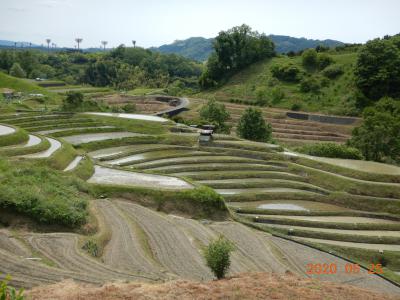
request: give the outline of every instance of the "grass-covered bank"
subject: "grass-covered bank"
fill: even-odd
[[[192,190],[172,191],[162,191],[154,189],[137,187],[125,187],[110,185],[96,185],[91,186],[92,193],[97,197],[119,197],[134,201],[146,206],[152,207],[160,211],[169,212],[175,212],[187,215],[196,218],[218,219],[225,218],[227,210],[223,198],[213,190],[207,187],[198,187]]]
[[[87,212],[87,197],[84,192],[88,192],[86,183],[81,180],[74,177],[65,175],[51,168],[43,161],[14,161],[10,162],[0,157],[0,168],[2,180],[0,182],[0,207],[9,209],[23,215],[31,218],[39,223],[46,224],[63,225],[69,227],[75,227],[85,223]]]
[[[0,147],[8,146],[12,145],[16,145],[21,144],[25,142],[29,139],[28,135],[25,130],[19,128],[15,128],[15,131],[12,133],[5,135],[0,135]],[[9,127],[12,127],[8,125],[6,125]]]

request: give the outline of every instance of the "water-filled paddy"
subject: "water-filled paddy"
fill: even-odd
[[[139,133],[125,132],[111,132],[107,133],[103,133],[85,134],[75,135],[64,137],[62,138],[71,144],[75,145],[97,141],[99,141],[111,139],[116,139],[128,137],[140,136],[144,136],[145,135]]]
[[[266,204],[270,206],[267,209],[271,209],[271,205],[293,205],[300,208],[301,206],[302,210],[313,211],[347,211],[351,209],[349,209],[335,205],[319,202],[300,200],[264,200],[266,201],[243,202],[230,202],[229,205],[234,207],[243,208],[256,209],[254,208],[266,209]],[[282,208],[273,208],[278,209],[282,210]]]
[[[168,122],[168,120],[167,119],[155,116],[145,115],[138,114],[120,113],[111,113],[93,112],[89,112],[84,114],[89,114],[101,116],[114,117],[128,119],[142,120],[146,121],[163,122]]]
[[[257,193],[300,193],[304,194],[305,193],[312,194],[316,194],[316,193],[308,191],[298,189],[288,188],[246,188],[242,189],[215,189],[216,192],[222,195],[230,195],[245,194],[250,193],[248,194]]]
[[[39,134],[43,134],[44,135],[49,134],[66,131],[73,130],[79,130],[92,129],[94,128],[99,129],[112,128],[116,128],[113,126],[90,126],[86,127],[80,127],[66,128],[62,128],[47,130],[40,131],[36,132]]]
[[[2,125],[0,125],[0,136],[3,135],[7,135],[12,133],[15,132],[15,129],[11,127]]]
[[[139,186],[148,187],[156,189],[160,188],[169,189],[190,189],[194,187],[187,182],[178,178],[166,176],[149,174],[126,171],[102,167],[100,166],[95,166],[95,172],[93,176],[88,180],[89,183],[102,184],[112,185],[135,186]]]
[[[340,216],[297,216],[277,215],[264,215],[262,216],[271,219],[285,219],[296,220],[316,222],[324,222],[347,223],[364,223],[369,224],[373,223],[378,224],[399,224],[399,222],[394,221],[390,220],[373,218],[362,217]]]
[[[208,154],[205,152],[185,150],[183,149],[181,150],[162,150],[150,151],[142,153],[131,155],[117,159],[109,161],[106,163],[113,165],[123,164],[131,162],[134,163],[135,161],[146,160],[150,160],[163,159],[169,157],[175,157],[181,155],[189,155]]]
[[[46,138],[50,143],[50,147],[46,150],[42,152],[30,154],[22,157],[33,158],[45,158],[49,157],[56,151],[60,148],[61,148],[62,144],[57,140],[50,138]]]

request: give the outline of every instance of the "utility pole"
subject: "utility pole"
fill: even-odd
[[[78,52],[80,48],[79,47],[80,43],[84,40],[81,38],[76,38],[75,41],[77,42],[77,46]]]

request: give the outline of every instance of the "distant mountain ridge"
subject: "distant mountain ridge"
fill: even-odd
[[[205,61],[209,56],[213,50],[212,45],[214,38],[207,39],[202,37],[191,37],[184,40],[178,40],[170,44],[166,44],[159,47],[151,47],[150,50],[165,53],[174,53],[199,61]],[[268,35],[275,44],[276,50],[279,53],[286,53],[290,51],[295,51],[295,52],[309,48],[314,48],[319,45],[322,45],[332,47],[343,45],[345,43],[338,41],[329,39],[323,40],[318,40],[302,38],[298,38],[280,35]]]

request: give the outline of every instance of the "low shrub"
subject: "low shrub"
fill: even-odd
[[[18,291],[15,288],[8,286],[8,282],[9,282],[11,278],[8,276],[6,276],[5,280],[1,281],[0,282],[0,299],[3,300],[24,300],[25,298],[23,294],[24,292],[24,290],[22,289]]]
[[[314,144],[309,144],[302,147],[295,149],[299,152],[311,155],[323,157],[339,158],[350,159],[356,159],[360,160],[364,158],[361,153],[358,149],[341,144],[329,143],[318,143]]]
[[[229,241],[224,238],[225,237],[220,236],[219,238],[211,242],[208,246],[204,251],[204,256],[206,260],[208,266],[214,274],[217,279],[221,279],[224,278],[230,266],[230,252],[234,250],[234,245]]]
[[[330,79],[334,79],[338,77],[344,73],[343,67],[342,66],[337,64],[334,64],[327,67],[321,72],[323,76],[324,76]]]
[[[293,64],[289,63],[290,64],[282,65],[275,65],[271,67],[271,72],[273,76],[274,77],[280,80],[288,82],[297,82],[299,81],[301,76],[301,72],[299,68]]]
[[[307,78],[303,78],[300,84],[300,91],[304,93],[309,93],[309,92],[313,93],[317,93],[320,91],[321,87],[321,83],[317,78],[313,77],[305,77]]]

